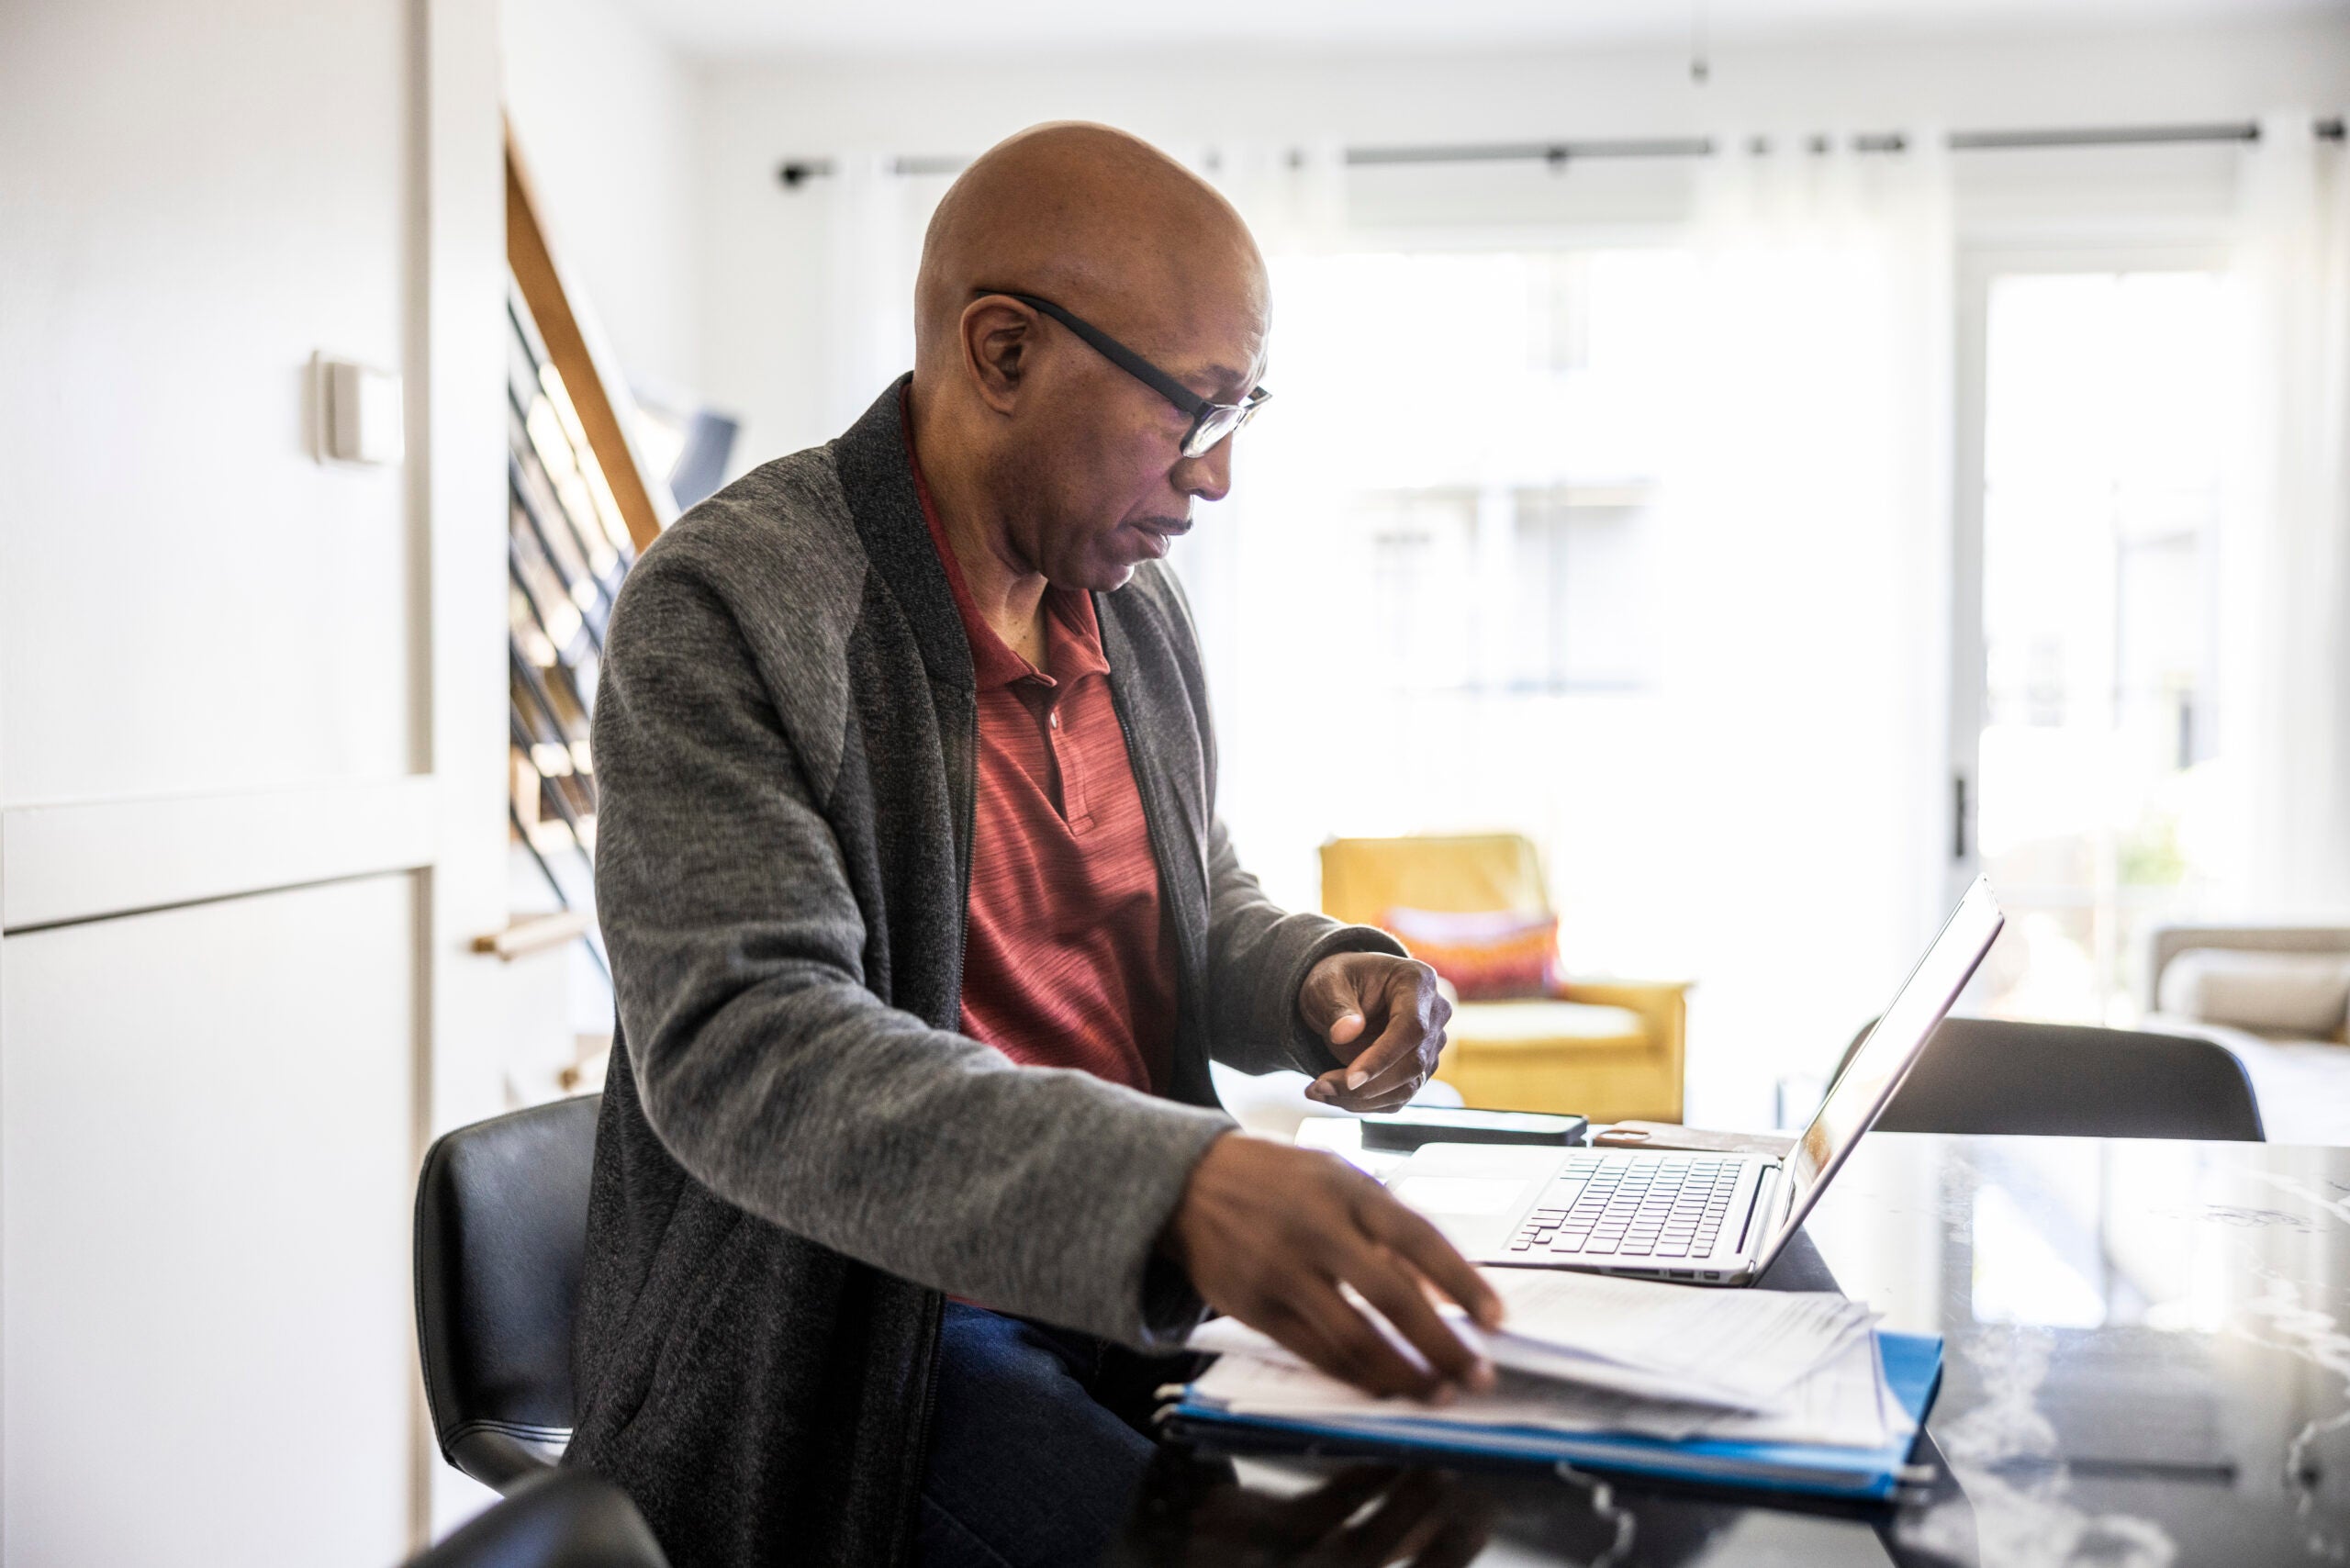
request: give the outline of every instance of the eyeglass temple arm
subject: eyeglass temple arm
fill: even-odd
[[[1004,291],[1005,297],[1017,300],[1054,319],[1122,369],[1158,392],[1178,409],[1196,420],[1215,406],[1113,339],[1051,302],[1037,297]]]

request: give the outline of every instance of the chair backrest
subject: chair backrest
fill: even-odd
[[[666,1560],[644,1520],[626,1495],[611,1483],[584,1469],[556,1469],[529,1481],[423,1553],[409,1560],[408,1568],[667,1568]]]
[[[589,1186],[600,1094],[544,1104],[455,1129],[436,1141],[426,1156],[419,1184],[415,1227],[415,1267],[420,1355],[431,1417],[442,1452],[459,1469],[504,1493],[554,1464],[569,1440],[574,1417],[571,1348],[584,1258]]]
[[[1932,1133],[2264,1141],[2264,1131],[2248,1076],[2234,1055],[2213,1041],[2186,1036],[2075,1025],[1953,1017],[1941,1025],[1878,1120],[1876,1130]],[[1838,1065],[1840,1074],[1868,1031],[1864,1028]]]
[[[1489,834],[1331,839],[1321,846],[1323,912],[1349,924],[1378,924],[1387,910],[1403,907],[1459,913],[1503,912],[1540,913],[1549,909],[1547,890],[1534,845],[1521,834]]]

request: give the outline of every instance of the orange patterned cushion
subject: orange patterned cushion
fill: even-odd
[[[1554,981],[1557,966],[1557,918],[1554,914],[1504,912],[1462,913],[1397,907],[1387,910],[1382,924],[1404,942],[1408,950],[1452,984],[1464,1002],[1547,996]]]

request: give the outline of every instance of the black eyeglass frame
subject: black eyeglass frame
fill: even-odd
[[[1106,359],[1157,392],[1192,421],[1180,446],[1184,457],[1197,459],[1243,427],[1271,394],[1259,386],[1239,403],[1223,404],[1200,397],[1183,383],[1105,332],[1046,298],[1017,291],[990,288],[978,291],[980,297],[998,295],[1024,303],[1066,327]]]

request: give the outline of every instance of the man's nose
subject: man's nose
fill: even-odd
[[[1181,459],[1172,471],[1170,476],[1178,491],[1212,502],[1222,499],[1230,489],[1230,463],[1231,437],[1227,436],[1199,457]]]

